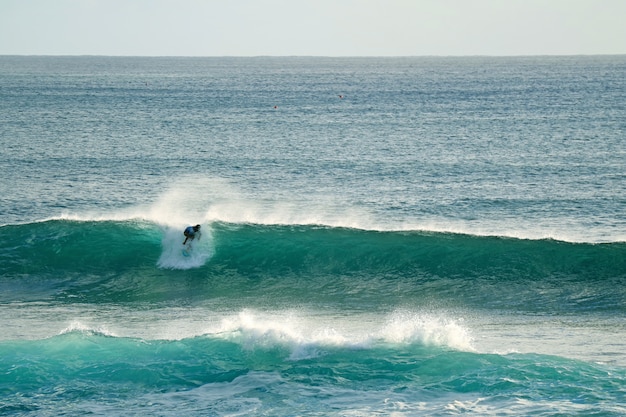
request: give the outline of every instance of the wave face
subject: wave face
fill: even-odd
[[[387,308],[399,305],[445,304],[450,307],[466,307],[547,313],[588,312],[624,313],[626,294],[622,284],[626,278],[626,243],[593,244],[569,243],[551,240],[525,240],[444,233],[371,231],[317,226],[282,226],[218,223],[207,225],[202,240],[196,241],[190,257],[182,253],[182,232],[146,222],[126,221],[51,221],[0,228],[3,300],[105,303],[171,301],[189,297],[188,291],[174,287],[173,283],[184,279],[195,287],[192,298],[198,300],[224,298],[228,300],[246,298],[247,306],[332,305],[343,308]]]
[[[357,414],[447,415],[454,414],[485,415],[505,413],[509,415],[524,414],[531,408],[539,415],[569,414],[618,415],[624,412],[623,395],[617,387],[622,386],[626,375],[623,369],[613,369],[607,374],[606,367],[551,356],[514,354],[505,356],[470,352],[420,344],[396,344],[380,341],[367,346],[349,346],[329,343],[301,344],[300,349],[308,352],[295,357],[292,346],[296,342],[282,334],[256,334],[253,346],[245,342],[253,336],[250,329],[240,328],[232,332],[173,341],[148,341],[131,338],[120,338],[92,331],[75,329],[46,340],[8,342],[0,345],[2,382],[0,388],[4,397],[14,399],[0,403],[2,414],[33,415],[52,415],[57,404],[67,404],[72,413],[104,415],[124,410],[130,415],[175,415],[184,414],[220,415],[243,414],[270,415],[317,414],[334,415]],[[484,394],[476,399],[476,391]]]
[[[0,413],[33,416],[63,413],[106,415],[124,413],[128,415],[220,415],[369,414],[428,415],[577,414],[619,415],[625,413],[623,384],[626,379],[623,334],[625,309],[626,243],[587,244],[419,231],[377,231],[313,225],[269,225],[217,222],[203,225],[203,234],[188,256],[183,255],[181,229],[141,220],[57,220],[0,227],[0,311],[6,325],[0,338],[0,376]]]

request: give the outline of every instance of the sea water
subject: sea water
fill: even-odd
[[[2,57],[0,68],[0,414],[32,416],[83,415],[231,416],[238,415],[295,416],[626,415],[626,56],[555,57],[379,58],[194,58]],[[182,255],[183,228],[199,223],[204,231],[188,256]]]

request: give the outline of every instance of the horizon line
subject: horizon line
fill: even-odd
[[[131,55],[87,54],[6,54],[0,53],[0,57],[91,57],[114,58],[335,58],[339,59],[352,58],[470,58],[474,57],[478,58],[482,57],[501,58],[528,57],[584,57],[607,56],[624,56],[626,53],[588,53],[570,54],[566,53],[562,54],[514,54],[508,55],[486,54],[476,54],[458,55],[450,54],[400,55]]]

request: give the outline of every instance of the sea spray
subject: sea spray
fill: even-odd
[[[205,335],[221,337],[234,341],[249,349],[272,346],[281,346],[290,350],[292,358],[302,359],[324,347],[337,347],[361,349],[373,347],[382,343],[448,347],[453,349],[473,351],[472,340],[469,329],[463,326],[460,320],[451,318],[442,312],[422,312],[403,310],[384,315],[361,314],[341,320],[336,319],[331,322],[326,318],[317,314],[310,314],[303,310],[291,310],[280,312],[263,312],[246,310],[221,320],[219,325],[208,331]]]
[[[404,310],[398,310],[390,316],[381,332],[383,340],[394,343],[412,343],[437,346],[447,346],[454,349],[470,351],[475,350],[472,344],[473,340],[470,330],[466,327],[462,325],[462,319],[452,319],[440,313],[426,312],[416,312]]]
[[[182,243],[185,239],[180,229],[167,227],[163,229],[162,248],[162,252],[157,263],[160,268],[185,270],[186,269],[197,268],[205,264],[211,257],[214,251],[213,247],[212,236],[210,228],[206,227],[202,229],[201,236],[184,245]]]
[[[269,58],[8,57],[0,57],[1,171],[6,172],[0,184],[0,414],[28,417],[67,415],[125,416],[292,415],[365,416],[625,415],[626,347],[626,245],[623,109],[626,95],[626,56],[527,57]],[[178,264],[184,226],[200,223],[210,234],[197,242],[206,259],[190,264]]]

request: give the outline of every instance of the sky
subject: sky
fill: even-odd
[[[134,56],[375,56],[560,55],[626,54],[626,0],[0,0],[0,55],[99,55]]]

